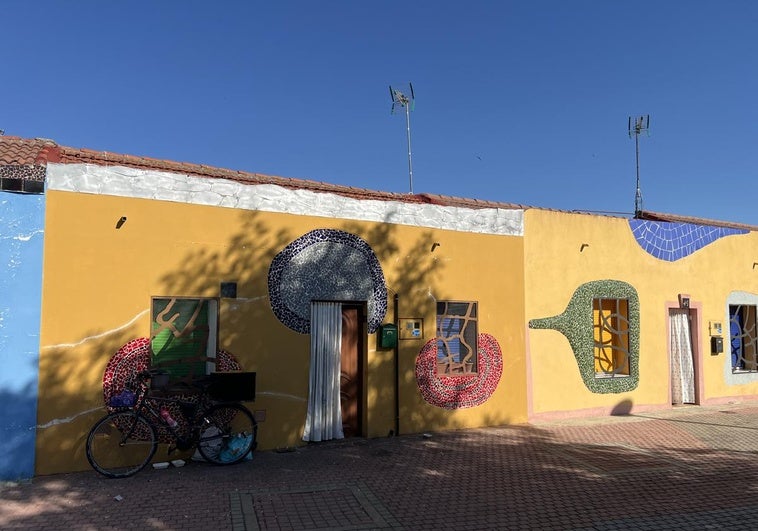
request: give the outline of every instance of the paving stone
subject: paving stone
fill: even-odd
[[[93,471],[36,478],[29,482],[0,484],[0,529],[160,529],[164,530],[329,529],[566,529],[608,531],[614,529],[754,529],[758,510],[750,506],[758,475],[758,403],[723,406],[679,408],[668,411],[602,419],[589,419],[436,433],[429,439],[415,435],[369,440],[356,439],[310,445],[289,453],[259,452],[252,461],[224,468],[193,462],[182,468],[148,469],[126,480],[106,480]]]

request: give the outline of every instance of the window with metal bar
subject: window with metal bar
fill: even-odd
[[[625,377],[630,375],[629,328],[629,304],[627,299],[607,298],[594,298],[593,303],[594,352],[595,378]]]
[[[758,372],[758,333],[756,325],[757,306],[753,305],[729,305],[730,325],[730,341],[732,372]]]
[[[477,372],[477,302],[442,301],[437,303],[436,327],[437,331],[437,374],[448,375],[473,374]]]

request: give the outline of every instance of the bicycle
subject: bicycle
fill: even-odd
[[[207,379],[196,382],[182,392],[191,394],[194,398],[174,398],[163,391],[167,382],[167,375],[148,370],[139,373],[126,384],[124,391],[109,402],[110,412],[94,424],[87,437],[86,454],[90,465],[98,472],[110,478],[123,478],[131,476],[143,469],[153,458],[160,442],[169,442],[168,454],[177,449],[183,451],[195,448],[206,461],[218,465],[226,465],[242,462],[257,446],[257,422],[249,409],[239,402],[219,401],[213,399],[209,391],[210,383]],[[186,422],[179,424],[169,413],[168,404],[176,404]],[[153,384],[159,380],[166,380],[158,385]]]

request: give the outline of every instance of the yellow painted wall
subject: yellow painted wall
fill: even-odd
[[[218,297],[220,281],[237,281],[237,299],[220,300],[219,345],[237,357],[245,370],[257,372],[257,398],[250,408],[266,414],[258,432],[261,450],[299,444],[305,418],[310,338],[283,326],[271,312],[267,284],[268,268],[274,256],[291,241],[316,228],[342,229],[362,237],[372,247],[384,270],[389,292],[387,323],[393,319],[393,295],[399,293],[400,317],[425,317],[425,340],[435,336],[434,313],[437,298],[479,301],[479,331],[494,335],[503,350],[504,367],[500,385],[486,405],[452,412],[425,404],[415,383],[415,357],[423,342],[400,342],[400,431],[406,432],[525,421],[526,415],[522,238],[468,234],[411,227],[259,212],[141,199],[48,191],[45,237],[36,471],[41,474],[88,469],[83,448],[88,429],[103,414],[102,377],[107,361],[130,339],[149,336],[151,296]],[[393,351],[376,349],[375,333],[366,343],[366,384],[365,425],[368,436],[385,436],[394,426]],[[128,219],[120,228],[115,227],[122,215]],[[433,242],[441,244],[431,252]]]
[[[703,371],[704,396],[702,402],[728,397],[758,395],[758,383],[727,386],[724,377],[724,365],[728,352],[715,357],[710,354],[707,322],[711,320],[723,321],[726,335],[729,327],[725,319],[727,299],[730,292],[737,290],[758,294],[758,276],[753,268],[758,242],[757,233],[722,238],[689,256],[674,262],[660,260],[646,253],[636,242],[626,219],[551,211],[528,210],[525,215],[525,266],[526,320],[555,316],[563,312],[575,290],[586,282],[609,279],[627,282],[636,289],[640,302],[640,347],[639,386],[631,392],[618,394],[598,394],[590,392],[582,381],[574,355],[565,336],[556,330],[530,329],[528,341],[531,371],[531,393],[532,415],[589,410],[610,410],[628,400],[634,406],[669,406],[668,314],[667,305],[676,305],[678,293],[690,294],[694,305],[700,309],[702,326],[697,334],[702,347],[700,354]],[[728,334],[725,340],[725,351],[728,346]]]
[[[400,433],[411,433],[444,428],[456,428],[526,422],[525,356],[523,325],[523,238],[421,230],[424,236],[401,252],[396,266],[388,276],[389,294],[400,293],[398,304],[400,318],[424,317],[425,341],[401,341],[399,354],[401,381]],[[436,302],[441,300],[478,301],[478,332],[490,334],[497,339],[503,355],[503,371],[499,385],[487,402],[474,408],[453,410],[442,409],[425,402],[418,389],[415,377],[416,357],[424,342],[436,336]],[[417,281],[409,282],[408,275],[415,271],[428,271]],[[432,253],[431,248],[433,242],[440,243]]]

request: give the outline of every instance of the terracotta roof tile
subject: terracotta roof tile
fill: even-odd
[[[431,194],[425,193],[418,196],[425,198],[427,203],[448,206],[454,206],[470,208],[490,208],[513,209],[524,209],[535,208],[526,205],[511,203],[496,202],[484,200],[446,196],[435,194]]]
[[[57,161],[57,144],[51,140],[45,139],[23,139],[18,137],[4,136],[0,136],[0,164],[5,165],[45,165],[48,161],[53,162]]]
[[[299,189],[336,194],[353,198],[386,201],[398,201],[408,203],[426,203],[473,208],[490,208],[495,207],[509,209],[524,207],[517,205],[489,202],[426,194],[408,194],[385,192],[302,179],[290,178],[218,168],[205,165],[179,162],[79,148],[60,146],[48,139],[27,139],[9,136],[0,136],[0,165],[12,165],[29,164],[44,165],[49,162],[93,164],[104,166],[123,166],[141,169],[182,173],[211,178],[222,178],[250,184],[272,184],[292,189]]]
[[[754,226],[745,224],[721,221],[674,214],[660,213],[649,211],[641,211],[637,217],[644,220],[670,222],[695,224],[738,229],[753,231],[758,231],[758,226]]]
[[[32,139],[10,136],[0,136],[0,166],[45,165],[49,162],[91,164],[105,166],[123,166],[141,169],[181,173],[210,178],[221,178],[249,184],[272,184],[291,189],[301,189],[316,192],[331,193],[358,199],[374,200],[473,208],[530,209],[564,211],[517,204],[431,194],[408,194],[385,192],[302,179],[290,178],[219,168],[198,164],[179,162],[79,148],[60,146],[52,140],[40,138]],[[743,229],[758,231],[758,227],[754,226],[683,216],[643,211],[639,218],[660,221],[682,222]],[[571,211],[591,215],[599,215],[591,212]]]

